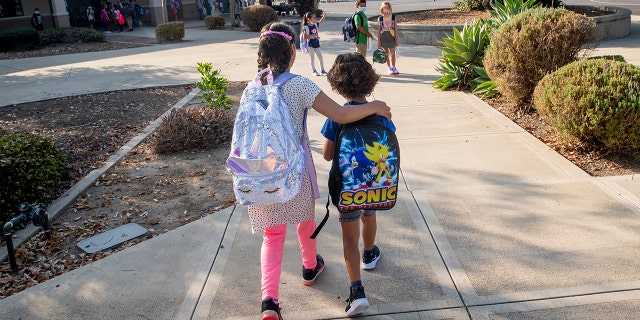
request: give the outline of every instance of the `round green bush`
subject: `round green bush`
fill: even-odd
[[[18,205],[23,202],[35,203],[44,202],[56,196],[57,191],[66,172],[65,166],[66,160],[64,152],[51,141],[41,137],[18,133],[8,133],[0,129],[0,221],[5,223],[18,213]]]
[[[184,21],[174,21],[168,22],[157,26],[155,32],[157,40],[162,43],[167,42],[171,42],[182,41],[185,35],[185,26]]]
[[[33,49],[37,48],[40,44],[39,32],[32,28],[16,28],[3,31],[0,31],[0,51],[6,52],[15,49]]]
[[[225,22],[225,18],[222,16],[205,16],[204,19],[205,25],[207,29],[212,30],[216,28],[224,28]]]
[[[485,53],[484,66],[490,78],[495,81],[498,91],[515,104],[522,105],[529,101],[535,87],[539,80],[547,74],[566,64],[576,60],[583,47],[599,38],[600,34],[594,21],[586,17],[564,9],[534,8],[525,11],[508,20],[491,36],[489,45]]]
[[[241,20],[248,26],[251,31],[257,32],[261,30],[263,26],[269,23],[274,22],[279,20],[276,11],[272,7],[264,5],[256,4],[248,7],[241,11]]]
[[[598,59],[587,59],[571,63],[544,77],[535,89],[533,101],[535,107],[546,122],[555,127],[565,136],[581,141],[603,145],[611,150],[631,150],[640,148],[640,69],[631,64],[604,58]]]
[[[458,10],[467,12],[473,10],[484,10],[483,1],[481,0],[461,0],[457,1],[452,4],[452,8]]]
[[[51,29],[46,29],[40,32],[40,45],[48,45],[58,43],[76,43],[99,42],[103,42],[105,39],[105,35],[101,32],[93,29],[81,28],[49,28]]]

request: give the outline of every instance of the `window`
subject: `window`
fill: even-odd
[[[22,7],[21,0],[0,0],[0,18],[8,17],[23,16],[24,16],[24,12]]]

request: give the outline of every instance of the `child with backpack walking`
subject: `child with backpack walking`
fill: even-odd
[[[397,75],[399,73],[396,67],[396,48],[398,45],[398,40],[399,38],[398,31],[391,5],[387,0],[381,4],[380,11],[381,15],[379,18],[378,48],[382,48],[385,52],[387,56],[388,73],[391,75]]]
[[[314,12],[309,12],[304,15],[302,23],[303,27],[303,38],[307,43],[307,49],[310,59],[312,70],[312,75],[317,76],[321,75],[326,76],[327,74],[325,70],[322,54],[320,47],[319,27],[324,21],[326,17],[326,12],[323,11],[322,17],[318,21]],[[317,56],[321,67],[321,74],[316,71],[314,56]]]
[[[376,211],[359,209],[351,212],[339,212],[339,220],[341,224],[343,243],[343,252],[348,275],[350,280],[349,296],[345,310],[348,317],[363,313],[370,306],[363,287],[360,269],[371,270],[375,268],[381,256],[379,248],[375,244],[377,230]],[[380,77],[365,57],[357,53],[345,53],[337,56],[334,64],[328,74],[327,79],[333,90],[348,101],[344,106],[355,106],[347,109],[355,111],[359,107],[367,103],[367,98],[373,91]],[[323,149],[323,158],[328,161],[332,161],[334,157],[334,149],[338,133],[340,129],[340,124],[327,118],[321,132],[326,139]],[[383,125],[395,132],[395,127],[392,121],[383,117],[379,117]],[[362,233],[364,251],[360,260],[359,240]],[[362,220],[362,232],[360,226]]]
[[[309,140],[306,133],[306,118],[307,110],[312,108],[335,121],[342,123],[352,122],[369,115],[375,114],[390,118],[391,114],[390,108],[383,102],[376,101],[356,107],[342,107],[326,95],[319,86],[306,77],[291,75],[289,72],[296,58],[295,32],[285,23],[274,22],[263,27],[260,37],[258,52],[258,74],[255,82],[251,83],[243,93],[240,105],[252,99],[250,88],[258,82],[265,86],[271,78],[272,83],[279,83],[278,88],[285,104],[271,107],[287,108],[296,134],[305,150],[305,168],[302,175],[296,178],[301,180],[301,190],[285,203],[273,203],[247,206],[253,234],[263,230],[263,241],[261,247],[261,281],[262,303],[261,316],[263,320],[273,320],[282,319],[279,304],[279,289],[283,252],[287,224],[295,224],[302,257],[302,284],[309,286],[314,284],[318,276],[324,270],[324,261],[317,251],[316,240],[310,238],[316,226],[315,219],[315,199],[320,198],[315,175],[315,171],[309,147]],[[286,77],[288,81],[279,82],[278,77]],[[234,135],[240,129],[234,125]]]

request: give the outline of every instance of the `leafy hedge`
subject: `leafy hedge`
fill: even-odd
[[[534,8],[525,11],[504,22],[496,32],[491,36],[490,43],[485,52],[484,63],[485,68],[490,78],[495,81],[498,91],[515,104],[522,105],[529,101],[536,85],[544,76],[562,66],[574,61],[578,58],[578,54],[586,44],[594,42],[599,37],[598,30],[594,21],[586,17],[564,9]]]
[[[51,141],[41,137],[17,133],[8,133],[0,128],[0,221],[5,223],[18,213],[18,205],[23,202],[35,203],[50,200],[56,195],[56,191],[60,186],[65,173],[66,158],[62,150]]]
[[[37,48],[40,44],[39,32],[34,29],[28,28],[17,28],[4,31],[0,31],[0,51],[4,52],[9,51],[15,49],[33,49]]]
[[[263,26],[269,23],[278,21],[279,20],[278,16],[276,12],[272,7],[264,5],[257,4],[249,6],[240,12],[241,20],[248,26],[251,31],[257,32],[261,30]]]
[[[566,137],[577,140],[606,146],[609,150],[623,150],[640,149],[640,68],[628,63],[617,61],[612,58],[583,59],[567,65],[544,77],[535,89],[533,102],[540,115]]]
[[[168,22],[160,25],[155,29],[156,39],[160,42],[169,42],[182,41],[185,35],[185,25],[183,21],[174,21],[172,22]]]

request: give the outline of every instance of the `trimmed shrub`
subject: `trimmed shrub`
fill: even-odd
[[[103,33],[93,29],[81,28],[50,28],[52,29],[47,29],[40,32],[40,45],[48,45],[56,43],[77,43],[98,42],[102,42],[106,39]]]
[[[160,42],[169,42],[182,41],[185,35],[185,26],[183,21],[173,21],[162,24],[157,27],[155,31],[156,35],[156,39]]]
[[[585,59],[604,59],[617,61],[622,62],[626,62],[625,58],[623,56],[619,55],[601,55],[603,56],[599,56],[589,57]]]
[[[39,33],[35,29],[29,28],[17,28],[4,31],[0,31],[0,51],[6,52],[15,49],[20,49],[24,48],[29,49],[34,49],[38,47],[40,43]]]
[[[52,29],[43,30],[41,35],[40,37],[42,46],[43,45],[49,45],[55,43],[63,43],[67,42],[67,35],[64,31],[64,29],[58,28],[50,28]]]
[[[261,30],[263,26],[269,23],[274,22],[279,20],[278,16],[276,12],[272,7],[264,5],[257,4],[249,6],[240,12],[241,20],[248,26],[251,31],[257,32]]]
[[[222,16],[205,16],[204,20],[206,27],[210,30],[218,28],[224,28],[225,22],[225,18]]]
[[[5,223],[18,213],[18,207],[21,202],[37,203],[44,202],[56,196],[56,192],[60,185],[66,171],[65,167],[66,161],[64,153],[50,139],[19,133],[8,133],[0,128],[0,221]]]
[[[482,0],[461,0],[453,3],[452,8],[458,10],[467,12],[473,10],[483,10],[485,9],[483,5]]]
[[[485,53],[484,66],[490,78],[495,81],[498,91],[514,104],[523,105],[529,101],[536,85],[546,74],[555,70],[560,67],[576,60],[584,45],[593,42],[599,38],[599,32],[594,21],[583,16],[564,9],[536,8],[526,10],[507,21],[491,36],[489,45]]]
[[[220,109],[214,109],[206,107],[199,108],[185,108],[171,111],[171,113],[164,118],[162,123],[154,133],[153,140],[153,148],[155,153],[160,154],[168,154],[199,149],[209,150],[217,147],[228,146],[232,138],[234,119],[231,113]]]
[[[580,141],[603,145],[611,150],[623,150],[640,149],[640,69],[631,64],[604,58],[598,59],[587,59],[571,63],[544,77],[535,89],[533,102],[540,115],[566,137]]]

